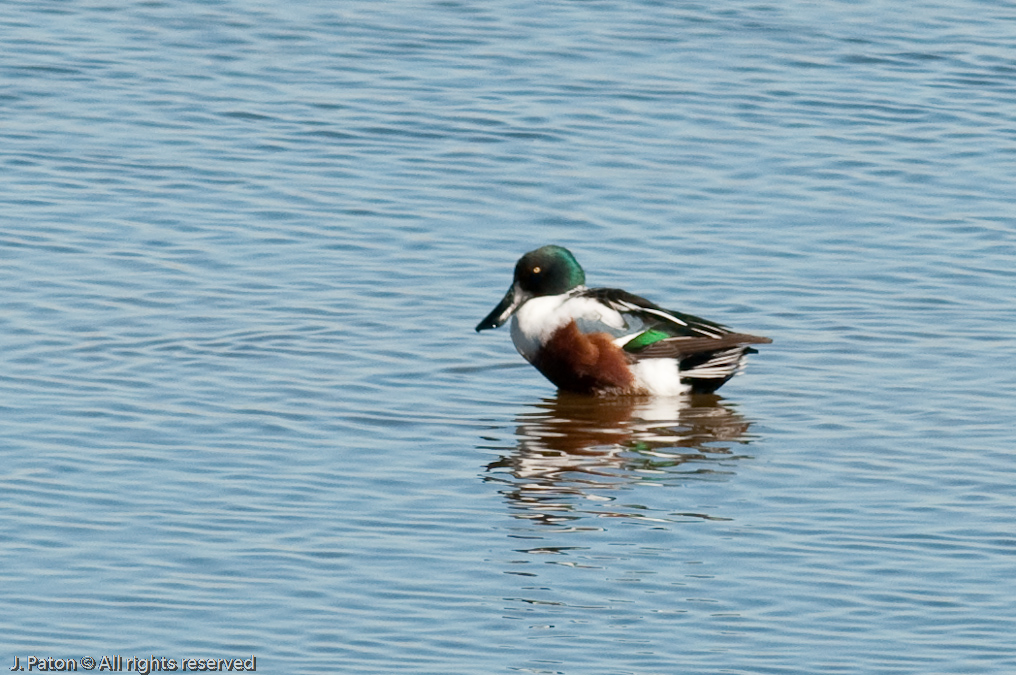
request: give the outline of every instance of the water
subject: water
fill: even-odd
[[[1016,671],[1014,376],[1016,113],[1016,11],[990,2],[713,4],[225,2],[6,3],[0,13],[1,288],[0,453],[0,657],[73,657],[258,658],[258,671],[284,673],[996,673]],[[502,295],[520,253],[552,241],[572,248],[594,285],[621,286],[663,304],[774,338],[717,397],[692,401],[586,401],[559,394],[514,352],[507,331],[472,332]]]

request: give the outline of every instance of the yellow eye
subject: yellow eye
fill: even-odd
[[[540,273],[541,272],[541,268],[538,266],[537,266],[533,268],[533,273],[536,274]]]

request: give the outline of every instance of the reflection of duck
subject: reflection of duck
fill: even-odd
[[[582,507],[576,497],[596,503],[613,501],[608,492],[639,482],[670,483],[687,480],[715,478],[730,473],[729,462],[744,457],[736,454],[730,446],[749,441],[746,435],[750,423],[712,394],[689,397],[591,397],[562,393],[537,405],[537,410],[519,416],[517,449],[488,465],[489,480],[506,483],[505,495],[520,512],[515,515],[551,523],[590,515],[646,517],[642,514],[620,513]]]

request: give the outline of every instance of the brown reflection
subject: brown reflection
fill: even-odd
[[[505,484],[502,492],[509,501],[516,517],[557,525],[587,517],[620,517],[645,519],[710,518],[706,513],[653,513],[654,509],[628,504],[622,509],[614,504],[616,491],[640,482],[664,484],[690,480],[724,479],[732,473],[733,463],[746,456],[737,450],[749,441],[747,434],[750,423],[715,394],[681,398],[618,397],[594,398],[561,392],[518,417],[517,448],[488,465],[488,480]]]

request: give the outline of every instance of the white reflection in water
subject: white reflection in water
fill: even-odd
[[[517,447],[488,465],[487,480],[500,483],[514,517],[548,525],[575,525],[583,518],[620,518],[667,522],[696,518],[715,519],[708,514],[663,511],[644,505],[626,503],[623,507],[617,504],[617,491],[650,485],[665,486],[692,480],[726,480],[733,472],[738,461],[751,457],[743,451],[752,438],[747,434],[751,423],[717,395],[667,398],[631,397],[594,398],[560,393],[518,417]]]

